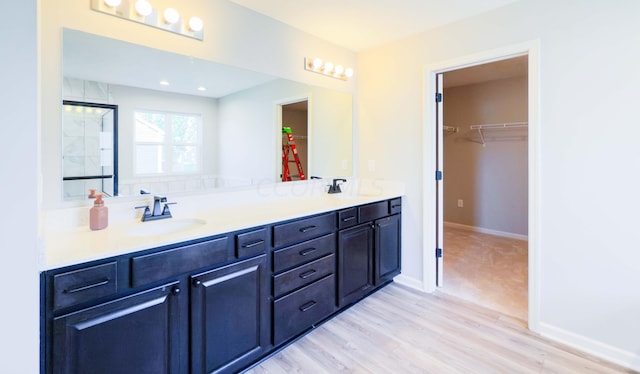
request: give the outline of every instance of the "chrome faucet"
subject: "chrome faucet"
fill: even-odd
[[[158,196],[154,196],[153,209],[152,211],[149,206],[138,206],[134,208],[139,209],[144,209],[142,217],[142,222],[168,218],[172,217],[169,207],[172,204],[177,204],[174,202],[167,202],[167,197]],[[164,203],[164,207],[160,207],[162,203]]]
[[[329,188],[328,193],[331,194],[340,193],[342,192],[340,186],[337,182],[346,182],[346,179],[343,179],[339,178],[337,179],[333,179],[333,181],[332,185],[329,185]]]

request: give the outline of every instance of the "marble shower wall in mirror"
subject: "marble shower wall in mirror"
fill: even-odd
[[[309,169],[306,174],[324,177],[347,176],[352,175],[352,98],[350,94],[303,84],[218,64],[72,30],[65,29],[63,35],[63,50],[64,100],[78,100],[77,91],[72,87],[105,87],[108,103],[118,105],[119,111],[118,158],[119,196],[139,195],[142,189],[154,194],[233,187],[278,181],[281,164],[281,124],[277,123],[279,104],[298,98],[309,98]],[[145,111],[168,117],[180,114],[200,115],[201,121],[196,143],[185,145],[175,135],[178,124],[140,121],[136,111]],[[155,169],[162,169],[167,164],[181,162],[171,150],[186,146],[192,147],[191,155],[198,158],[198,166],[195,170],[158,173],[139,173],[134,166],[144,158],[162,164]],[[141,152],[142,146],[152,147],[140,139],[140,127],[156,133],[155,139],[173,137],[173,141],[161,147],[155,143],[153,152]],[[170,84],[163,86],[158,83],[164,79]]]

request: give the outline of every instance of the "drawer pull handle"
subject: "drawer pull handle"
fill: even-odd
[[[305,312],[313,307],[317,304],[317,302],[312,300],[299,307],[299,309],[301,312]]]
[[[300,274],[299,276],[301,279],[305,279],[311,276],[316,273],[316,270],[314,269],[310,269],[312,270],[309,270]]]
[[[398,205],[394,205],[390,206],[393,208],[397,208],[402,206],[399,204]]]
[[[109,283],[109,278],[105,278],[97,282],[76,288],[66,289],[62,292],[69,294],[84,291],[93,288],[105,285]]]
[[[343,222],[347,222],[353,220],[355,220],[356,217],[354,216],[350,216],[352,217],[347,217],[342,219]]]
[[[313,226],[309,226],[301,228],[298,230],[302,233],[306,233],[314,230],[318,227],[314,225]]]
[[[244,248],[250,248],[263,244],[265,241],[261,239],[250,243],[244,244],[241,246]]]
[[[317,248],[312,247],[300,251],[299,253],[301,256],[305,256],[317,250]]]

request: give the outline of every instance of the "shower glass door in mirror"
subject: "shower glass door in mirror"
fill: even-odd
[[[63,105],[63,196],[65,200],[77,200],[86,198],[90,189],[95,189],[97,193],[101,193],[107,196],[118,196],[117,134],[118,106],[114,105],[64,100]]]

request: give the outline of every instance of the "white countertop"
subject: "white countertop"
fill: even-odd
[[[318,194],[310,196],[279,196],[256,201],[249,200],[210,208],[204,201],[199,209],[191,198],[176,199],[178,205],[171,205],[172,218],[155,221],[141,222],[139,217],[116,220],[105,229],[96,231],[90,230],[87,224],[69,228],[46,229],[42,235],[43,245],[43,257],[40,270],[47,270],[56,268],[182,242],[297,218],[401,196],[396,188],[389,191],[378,190],[375,194]],[[161,233],[156,234],[152,225],[156,225]],[[173,225],[177,226],[184,225],[184,229],[173,229]],[[163,227],[168,227],[175,232],[166,232]],[[217,200],[225,197],[216,195]],[[184,201],[185,209],[180,209]],[[128,211],[133,209],[127,206]]]

